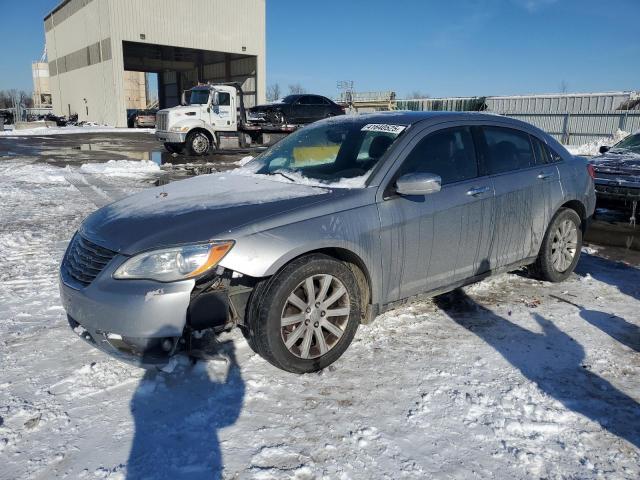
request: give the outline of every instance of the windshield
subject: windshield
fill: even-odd
[[[269,175],[280,175],[293,181],[300,181],[299,176],[325,183],[336,183],[346,179],[356,180],[347,184],[354,186],[364,186],[372,169],[406,127],[401,125],[375,124],[357,119],[350,119],[313,124],[297,131],[285,138],[256,158],[258,167],[255,173]]]
[[[207,104],[209,100],[209,89],[194,89],[187,93],[187,101],[189,105]]]
[[[621,149],[628,150],[633,152],[640,153],[640,133],[636,133],[628,136],[624,139],[613,146],[613,149]]]

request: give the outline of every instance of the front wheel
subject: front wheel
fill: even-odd
[[[206,155],[209,151],[211,147],[211,142],[209,138],[206,134],[201,131],[196,131],[188,134],[185,143],[189,154],[195,156],[199,156]]]
[[[543,280],[554,282],[559,282],[568,278],[575,268],[579,260],[582,244],[582,233],[580,216],[573,209],[562,208],[555,215],[545,234],[538,257],[530,269],[535,276]]]
[[[292,262],[254,291],[249,308],[248,330],[249,344],[264,358],[277,367],[293,373],[307,373],[320,370],[335,362],[346,350],[352,341],[359,324],[361,313],[359,288],[354,274],[344,263],[325,255],[309,255]]]

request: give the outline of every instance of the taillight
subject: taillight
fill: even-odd
[[[594,167],[591,163],[587,164],[587,169],[589,176],[593,179],[595,179],[596,176]]]

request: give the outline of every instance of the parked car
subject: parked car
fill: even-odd
[[[423,293],[439,293],[526,265],[541,279],[557,282],[568,278],[579,260],[583,230],[595,207],[594,182],[585,159],[571,156],[557,141],[531,125],[509,118],[482,114],[423,112],[396,112],[329,119],[299,129],[236,171],[200,176],[150,189],[101,208],[84,220],[68,247],[60,271],[62,300],[73,329],[85,340],[107,352],[142,365],[162,364],[179,351],[199,356],[215,333],[239,325],[253,349],[274,365],[287,371],[300,373],[320,370],[337,360],[351,343],[359,324],[371,322],[379,312],[401,300]]]
[[[255,122],[265,122],[275,124],[305,124],[314,122],[321,119],[345,114],[345,108],[339,105],[327,98],[319,95],[301,94],[287,96],[275,102],[250,108],[248,111],[248,120]]]
[[[155,128],[156,124],[156,110],[134,110],[128,115],[128,119],[127,123],[129,128]]]
[[[631,208],[635,217],[637,203],[640,199],[640,132],[636,132],[612,146],[603,146],[600,150],[601,155],[593,158],[592,162],[595,172],[595,188],[599,203],[619,207]]]

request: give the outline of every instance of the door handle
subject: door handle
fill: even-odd
[[[543,180],[548,178],[553,177],[553,173],[544,172],[540,172],[537,176],[538,179]]]
[[[468,196],[477,196],[488,192],[491,190],[490,187],[485,186],[483,187],[478,187],[472,188],[470,189],[466,192]]]

